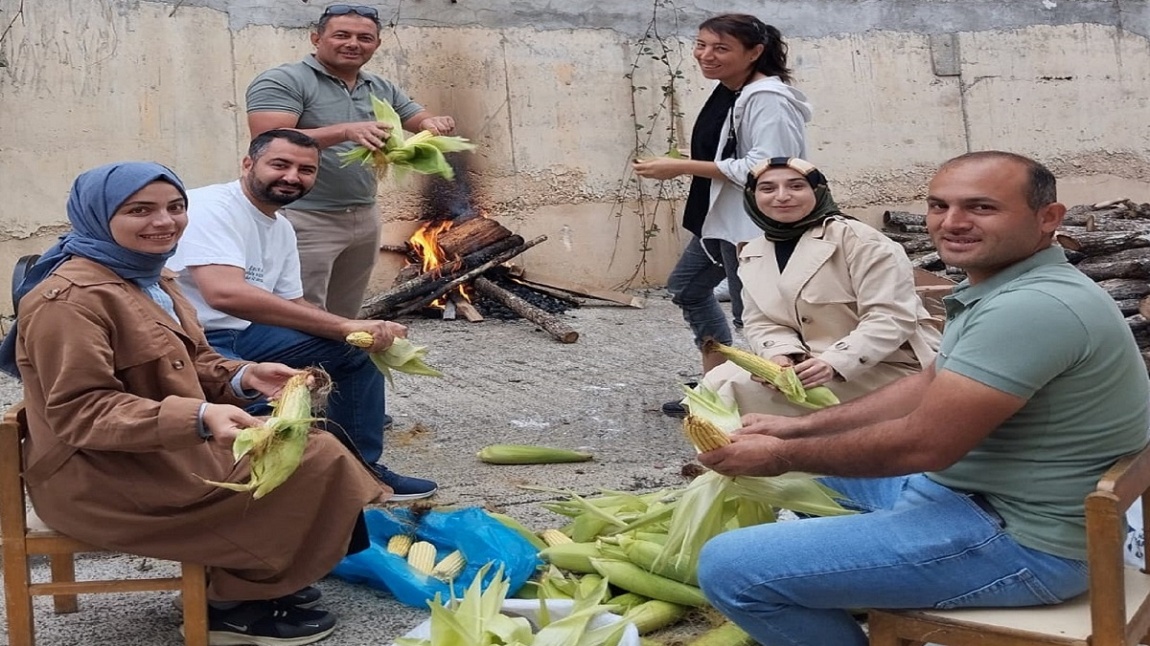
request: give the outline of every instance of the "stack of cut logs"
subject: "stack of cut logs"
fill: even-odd
[[[472,218],[453,222],[435,237],[436,255],[444,259],[439,265],[425,270],[423,259],[416,257],[412,246],[385,249],[402,252],[415,260],[403,268],[391,289],[366,300],[360,311],[360,318],[392,319],[420,311],[438,301],[446,303],[445,309],[457,310],[470,320],[482,320],[481,316],[459,292],[461,286],[468,285],[481,295],[494,299],[522,317],[531,321],[563,343],[574,343],[579,334],[555,316],[539,308],[496,284],[483,275],[547,239],[545,235],[527,241],[507,229],[493,219],[482,217]]]
[[[1091,205],[1081,205],[1070,208],[1054,239],[1065,249],[1068,260],[1098,284],[1113,298],[1126,319],[1150,369],[1150,250],[1150,203],[1137,204],[1127,199],[1118,199]],[[961,270],[943,265],[926,231],[925,216],[890,210],[883,217],[883,229],[887,236],[901,244],[915,267],[956,280],[963,278]]]

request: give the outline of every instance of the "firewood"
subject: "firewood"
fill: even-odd
[[[1150,320],[1140,314],[1136,314],[1125,318],[1128,324],[1139,348],[1145,350],[1150,348]]]
[[[1087,256],[1094,256],[1106,254],[1126,249],[1150,247],[1150,233],[1128,231],[1124,232],[1086,232],[1073,234],[1061,233],[1055,233],[1055,240],[1063,247],[1080,252]]]
[[[911,259],[912,266],[930,271],[937,271],[945,269],[945,265],[937,252],[930,252]]]
[[[454,292],[447,297],[455,304],[458,313],[463,315],[469,322],[479,322],[484,320],[483,316],[474,306],[471,302],[457,292]]]
[[[1150,283],[1145,280],[1116,278],[1099,281],[1097,284],[1107,292],[1114,300],[1135,299],[1139,299],[1150,293]]]
[[[545,275],[533,270],[523,270],[518,277],[521,281],[535,285],[540,285],[576,294],[613,302],[636,308],[644,308],[644,299],[622,292],[591,287],[561,278]]]
[[[513,258],[547,239],[547,235],[541,235],[515,248],[499,254],[488,261],[452,279],[445,285],[433,292],[418,299],[402,304],[395,310],[378,310],[371,316],[364,316],[366,308],[361,309],[360,318],[393,318],[406,314],[417,311],[430,304],[444,294],[467,282],[471,281],[493,267]]]
[[[885,211],[883,215],[883,228],[894,231],[909,232],[925,232],[925,215],[921,215],[902,211]]]
[[[512,235],[454,262],[445,264],[436,271],[421,273],[393,287],[386,292],[367,299],[361,307],[360,318],[377,318],[381,313],[399,309],[403,304],[431,293],[438,295],[448,291],[442,287],[451,282],[455,277],[500,255],[523,245],[523,239],[517,235]]]
[[[511,231],[494,219],[483,217],[474,217],[457,223],[438,236],[437,243],[441,249],[448,258],[459,258],[481,250],[512,235]]]
[[[579,334],[553,315],[529,303],[525,300],[500,287],[488,279],[481,277],[477,277],[474,282],[475,289],[480,293],[495,299],[524,318],[538,325],[562,343],[573,343],[578,340]]]
[[[1142,299],[1139,304],[1139,315],[1146,319],[1150,320],[1150,295]]]
[[[1098,281],[1116,278],[1127,278],[1150,279],[1150,253],[1142,249],[1130,249],[1109,254],[1088,258],[1076,264],[1077,268],[1093,280]]]

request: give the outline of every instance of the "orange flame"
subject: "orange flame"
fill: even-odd
[[[426,272],[434,270],[441,266],[447,260],[443,251],[438,244],[438,237],[444,232],[451,228],[453,222],[449,220],[434,222],[429,222],[418,229],[409,239],[409,243],[413,246],[422,262],[422,270]]]

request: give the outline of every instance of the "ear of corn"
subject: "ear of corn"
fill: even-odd
[[[773,361],[718,342],[713,339],[707,339],[702,348],[704,352],[717,352],[738,366],[774,385],[791,403],[808,408],[817,409],[841,403],[831,390],[822,385],[811,389],[804,389],[793,368],[781,366]],[[817,391],[812,397],[811,391]]]
[[[571,544],[574,542],[571,538],[561,531],[553,528],[549,528],[544,530],[539,534],[543,541],[550,547],[558,545]]]
[[[591,565],[591,559],[601,557],[600,547],[596,543],[590,542],[583,543],[575,543],[559,544],[543,549],[538,553],[541,559],[564,570],[580,573],[595,573],[598,571]]]
[[[423,574],[432,574],[436,562],[437,552],[436,548],[432,543],[424,541],[417,541],[411,545],[407,555],[407,563],[415,570]]]
[[[683,419],[683,429],[686,436],[699,452],[709,452],[730,444],[731,440],[728,434],[723,431],[711,422],[704,418],[689,414]]]
[[[330,377],[322,369],[310,368],[295,375],[287,380],[278,399],[272,403],[273,414],[263,425],[241,430],[233,444],[233,455],[236,462],[247,456],[250,466],[250,479],[245,484],[204,480],[209,484],[241,492],[251,492],[254,499],[262,498],[287,480],[299,466],[306,448],[308,434],[312,424],[318,420],[312,415],[313,404],[319,404],[331,388]]]
[[[414,541],[413,536],[406,534],[395,534],[389,539],[386,550],[390,553],[395,554],[401,557],[406,557]]]
[[[741,419],[737,406],[734,402],[728,403],[715,391],[710,388],[704,383],[700,383],[694,388],[682,387],[686,396],[683,401],[691,415],[708,420],[720,429],[729,433],[738,429],[742,426]]]
[[[698,587],[688,585],[651,573],[628,561],[609,559],[591,559],[592,566],[615,587],[649,597],[685,606],[699,607],[709,604]]]
[[[754,646],[758,643],[737,625],[730,621],[726,621],[722,624],[705,632],[689,644],[689,646]]]
[[[646,634],[674,624],[683,618],[688,611],[688,607],[681,605],[657,599],[650,599],[626,611],[623,619],[634,624],[640,634]]]
[[[427,376],[442,377],[443,373],[428,365],[425,360],[428,350],[426,346],[416,346],[409,340],[403,337],[396,337],[388,348],[382,351],[370,352],[369,356],[373,363],[391,384],[395,384],[392,374],[392,370],[410,374]],[[349,333],[345,338],[346,342],[360,348],[370,348],[375,340],[370,333],[363,331]]]
[[[429,131],[422,131],[410,137],[405,137],[400,118],[392,106],[372,95],[371,97],[376,120],[390,126],[390,134],[382,149],[373,151],[363,146],[358,146],[339,154],[344,166],[357,162],[373,166],[376,177],[380,179],[386,177],[390,168],[395,166],[398,175],[409,170],[424,174],[437,174],[449,180],[454,179],[454,171],[442,153],[469,150],[476,147],[465,138],[453,136],[434,135]]]
[[[593,459],[593,455],[585,452],[537,445],[496,444],[485,447],[477,453],[477,458],[485,463],[506,465],[523,464],[541,464],[579,462],[587,461]]]
[[[461,551],[455,550],[435,564],[431,572],[432,576],[444,581],[451,581],[461,573],[466,565],[466,561]]]

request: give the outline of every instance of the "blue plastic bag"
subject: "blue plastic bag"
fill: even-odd
[[[386,548],[389,539],[396,534],[414,534],[416,539],[434,543],[440,559],[457,549],[464,555],[466,566],[453,583],[455,596],[461,597],[481,567],[488,562],[495,562],[482,586],[486,590],[500,563],[510,584],[509,595],[517,592],[541,565],[537,549],[517,533],[476,506],[450,511],[432,510],[415,516],[408,508],[389,510],[369,509],[365,514],[371,545],[368,549],[346,557],[333,569],[333,574],[343,579],[390,592],[400,603],[424,609],[438,592],[444,601],[451,597],[451,591],[447,583],[430,576],[417,573],[408,566],[405,558],[388,552]]]

